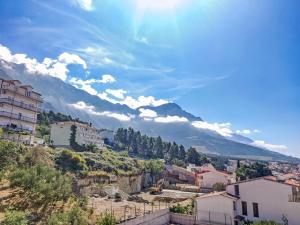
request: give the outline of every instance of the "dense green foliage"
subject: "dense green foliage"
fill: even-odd
[[[194,214],[194,208],[192,204],[187,204],[189,205],[184,206],[178,203],[177,204],[173,206],[170,208],[170,212],[175,213],[183,214],[187,214],[191,215]]]
[[[30,197],[34,201],[40,203],[46,204],[62,200],[65,201],[70,197],[71,193],[71,179],[63,175],[58,171],[53,168],[45,166],[38,165],[38,166],[29,167],[25,168],[18,168],[11,173],[9,177],[11,187],[21,187]]]
[[[142,135],[139,131],[135,131],[131,128],[125,129],[120,127],[115,134],[115,141],[118,148],[125,149],[134,154],[144,158],[151,159],[164,159],[167,163],[174,164],[178,164],[183,166],[187,163],[192,163],[200,165],[208,161],[203,155],[198,153],[195,149],[191,148],[187,151],[185,149],[183,145],[179,145],[175,142],[163,142],[160,136],[154,138],[146,135]]]
[[[100,218],[97,220],[96,225],[114,225],[118,222],[116,222],[116,218],[111,214],[106,212],[107,213],[102,214]]]
[[[236,172],[238,178],[239,176],[240,180],[251,179],[259,177],[272,175],[272,173],[270,169],[268,168],[266,164],[255,162],[255,163],[248,166],[249,165],[242,165],[238,168]]]
[[[80,153],[85,160],[87,165],[89,169],[89,171],[104,171],[108,173],[119,174],[139,174],[143,171],[144,167],[143,163],[140,160],[129,157],[127,152],[117,152],[110,150],[104,150],[99,154],[98,154],[90,152],[84,152]]]
[[[145,161],[145,168],[148,173],[149,171],[152,180],[152,184],[154,183],[156,176],[157,176],[163,171],[165,166],[163,162],[160,160],[147,160],[149,161]]]
[[[62,151],[56,159],[56,161],[57,165],[65,171],[79,172],[87,169],[86,162],[85,160],[81,155],[70,150],[65,149],[65,150]]]
[[[77,205],[76,205],[68,212],[63,212],[53,213],[50,217],[47,222],[47,225],[60,225],[58,224],[67,225],[88,225],[88,222],[83,212],[79,206]]]
[[[213,186],[213,190],[216,191],[225,191],[225,185],[222,183],[215,183]]]
[[[5,217],[3,221],[2,220],[1,225],[27,225],[28,223],[27,217],[27,213],[23,211],[14,210],[10,210],[10,209],[5,211]]]
[[[11,166],[17,165],[21,160],[22,159],[22,155],[26,152],[27,148],[22,145],[13,142],[5,141],[0,141],[0,172],[5,170],[9,168]]]

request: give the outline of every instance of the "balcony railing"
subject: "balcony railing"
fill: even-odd
[[[32,99],[37,100],[41,102],[43,102],[43,99],[39,96],[27,95],[17,89],[15,88],[17,87],[7,85],[3,85],[2,88],[4,90],[9,90],[13,92],[18,93],[18,94]]]
[[[300,193],[296,193],[296,194],[289,195],[289,202],[296,202],[300,203]]]
[[[27,122],[36,123],[36,119],[34,118],[29,117],[20,115],[18,114],[8,112],[4,111],[0,111],[0,116],[4,116],[10,118],[18,120],[26,121]]]
[[[15,100],[14,100],[10,98],[0,98],[0,103],[6,103],[10,104],[26,109],[36,112],[41,110],[33,105],[28,104]]]

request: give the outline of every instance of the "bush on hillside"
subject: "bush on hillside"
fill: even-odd
[[[105,212],[105,213],[101,215],[101,217],[97,220],[96,225],[116,225],[116,219],[112,214]]]
[[[60,225],[58,224],[67,225],[88,225],[88,222],[86,217],[84,214],[84,213],[78,205],[76,205],[68,212],[63,212],[53,213],[48,220],[46,224],[49,225]]]
[[[56,161],[57,165],[64,170],[67,171],[77,172],[86,170],[87,168],[85,159],[82,158],[81,155],[70,150],[64,149],[57,158]]]
[[[19,187],[23,189],[31,198],[34,201],[45,204],[62,200],[65,201],[70,197],[72,189],[71,188],[71,179],[63,175],[58,171],[53,168],[48,167],[39,165],[34,167],[26,168],[21,168],[17,169],[10,174],[9,178],[11,187]]]
[[[28,223],[27,217],[27,213],[23,211],[11,210],[6,210],[5,213],[5,217],[3,221],[2,220],[1,225],[27,225]]]

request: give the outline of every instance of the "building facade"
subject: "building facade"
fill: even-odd
[[[299,225],[300,219],[300,185],[290,180],[279,180],[275,177],[270,176],[268,177],[264,177],[238,182],[227,186],[226,192],[219,192],[212,194],[202,196],[196,200],[197,208],[197,217],[200,219],[204,217],[210,211],[209,218],[210,222],[225,222],[217,215],[225,215],[232,220],[230,224],[239,225],[244,224],[244,221],[253,221],[270,220],[278,223],[283,224],[283,219],[286,218],[289,225]],[[205,207],[206,212],[203,211]]]
[[[22,85],[21,81],[15,80],[5,80],[0,78],[0,125],[4,130],[4,138],[25,143],[26,144],[32,144],[36,126],[37,120],[37,114],[39,110],[40,105],[43,101],[40,94],[34,91],[30,85]]]
[[[95,144],[98,148],[102,149],[104,146],[104,141],[101,135],[101,130],[99,130],[93,127],[89,124],[76,122],[72,121],[68,121],[66,122],[59,122],[52,124],[51,123],[51,128],[50,139],[54,147],[61,147],[70,148],[70,138],[73,131],[72,130],[72,126],[76,127],[75,141],[80,145],[82,145]]]

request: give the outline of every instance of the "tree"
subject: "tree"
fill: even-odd
[[[173,142],[173,143],[170,150],[170,160],[174,159],[178,159],[179,149],[179,148],[176,142]]]
[[[1,224],[4,225],[27,225],[28,223],[27,217],[27,213],[23,211],[13,210],[6,210],[5,213],[5,217]]]
[[[236,172],[238,178],[239,176],[240,180],[251,179],[259,177],[272,175],[272,174],[271,170],[266,166],[268,165],[261,163],[257,162],[249,166],[247,165],[243,165],[239,168],[238,168]]]
[[[213,190],[218,192],[223,191],[225,191],[225,187],[224,183],[217,183],[213,184]]]
[[[67,171],[78,172],[83,171],[87,169],[87,167],[85,159],[82,158],[81,155],[70,150],[65,149],[65,150],[62,151],[60,155],[56,160],[57,165],[59,165],[63,170]]]
[[[179,159],[184,161],[186,158],[186,154],[185,149],[183,145],[180,145],[179,148],[178,157]]]
[[[186,155],[187,157],[187,162],[190,163],[198,165],[201,165],[200,155],[196,150],[195,148],[191,148],[189,149],[188,150]]]
[[[161,137],[159,135],[156,139],[155,145],[156,153],[155,153],[157,158],[163,159],[164,157],[163,147],[164,149],[163,144]]]
[[[162,161],[158,160],[148,160],[150,161],[146,161],[145,164],[146,171],[150,173],[152,184],[154,183],[155,177],[163,171],[164,167],[164,163]]]

